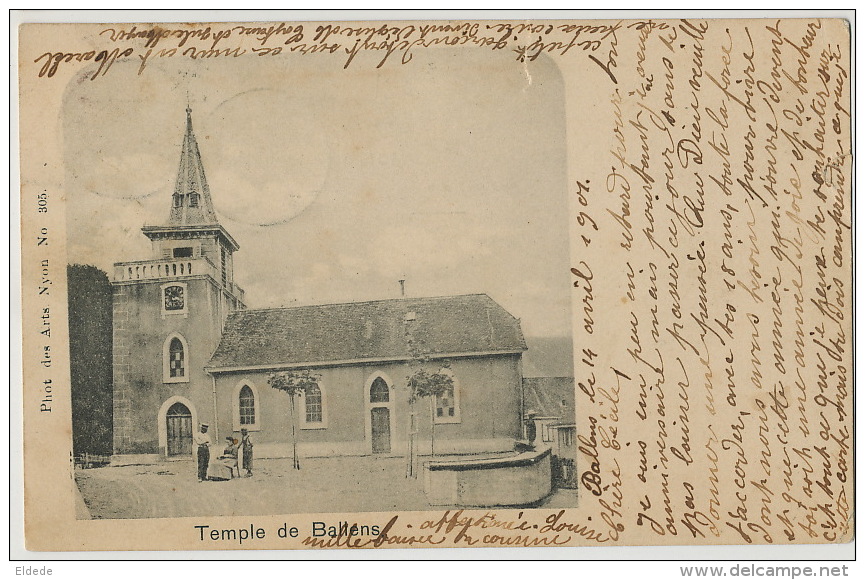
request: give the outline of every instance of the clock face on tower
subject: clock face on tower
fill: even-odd
[[[170,311],[179,310],[183,310],[184,306],[184,288],[181,286],[167,286],[164,291],[164,302],[165,310]]]

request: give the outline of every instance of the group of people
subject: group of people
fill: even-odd
[[[244,477],[251,477],[253,464],[253,444],[246,428],[241,428],[241,439],[239,440],[232,436],[226,437],[226,446],[221,455],[211,460],[212,439],[208,432],[209,424],[201,424],[199,432],[195,433],[194,441],[197,451],[197,473],[199,482],[210,480],[225,480],[234,478],[234,471],[237,470],[239,477],[241,469],[245,471]]]

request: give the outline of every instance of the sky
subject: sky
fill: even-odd
[[[149,242],[139,228],[167,220],[183,137],[187,100],[192,109],[194,127],[219,221],[241,245],[235,256],[235,280],[245,289],[248,308],[273,307],[398,298],[399,280],[405,278],[408,297],[486,293],[521,320],[524,332],[533,337],[570,335],[570,311],[564,87],[556,64],[543,57],[525,65],[506,52],[442,48],[416,54],[409,65],[374,68],[374,62],[356,61],[344,71],[343,59],[320,55],[199,61],[175,59],[152,60],[140,77],[137,62],[115,63],[108,76],[85,81],[86,70],[66,88],[62,120],[69,262],[93,264],[111,274],[113,262],[151,259]]]

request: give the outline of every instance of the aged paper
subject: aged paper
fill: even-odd
[[[25,534],[29,550],[183,550],[845,543],[853,539],[852,300],[850,35],[843,19],[670,20],[24,24],[19,31]]]

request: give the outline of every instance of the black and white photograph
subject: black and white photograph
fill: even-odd
[[[444,507],[575,507],[575,404],[571,337],[563,84],[556,64],[548,59],[533,66],[530,84],[509,59],[460,53],[403,70],[322,71],[312,60],[275,66],[213,67],[193,62],[179,69],[150,62],[146,83],[133,89],[114,83],[70,85],[63,99],[63,141],[68,188],[69,314],[77,517],[83,518],[144,518],[337,512],[421,511]]]

